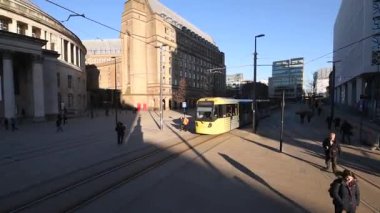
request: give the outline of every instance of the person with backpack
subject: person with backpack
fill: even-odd
[[[333,173],[336,173],[336,168],[338,155],[340,155],[341,151],[340,145],[336,140],[336,134],[333,132],[331,132],[328,137],[324,139],[323,143],[322,143],[325,154],[325,163],[326,165],[325,170],[328,171],[330,166],[330,161],[332,165],[332,169]]]
[[[342,177],[335,180],[330,186],[329,192],[331,197],[333,198],[333,202],[335,209],[335,213],[347,212],[348,213],[355,213],[357,208],[360,203],[360,192],[357,179],[352,171],[345,169],[342,174]]]

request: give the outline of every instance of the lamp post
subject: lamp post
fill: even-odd
[[[159,72],[160,84],[160,102],[159,100],[160,106],[160,130],[163,130],[163,98],[162,90],[163,84],[162,80],[163,64],[163,47],[166,46],[167,46],[167,44],[163,44],[159,46],[156,46],[156,48],[160,48],[160,68]]]
[[[253,118],[252,122],[253,128],[253,132],[256,133],[256,125],[257,127],[256,118],[256,87],[256,79],[257,61],[257,53],[256,49],[257,43],[257,38],[266,36],[264,34],[260,34],[255,36],[254,56],[254,73],[253,75],[254,79],[253,84],[254,82],[253,100]]]
[[[117,84],[116,77],[117,79],[116,64],[116,57],[114,56],[110,58],[114,59],[115,73],[114,78],[115,76],[114,82],[115,86],[114,84],[114,101],[115,107],[114,105],[115,109],[115,122],[117,125],[118,120],[118,116],[117,107],[118,106],[117,101],[116,91],[117,89]]]
[[[333,65],[332,71],[332,75],[331,86],[330,85],[331,91],[331,105],[330,116],[330,120],[328,120],[329,124],[328,125],[329,129],[331,129],[332,122],[334,117],[334,108],[335,100],[334,102],[335,96],[335,73],[336,75],[335,68],[335,63],[341,62],[339,61],[341,60],[336,60],[334,61],[328,61],[328,63],[332,63]]]

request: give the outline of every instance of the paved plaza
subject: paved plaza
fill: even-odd
[[[333,173],[323,171],[324,162],[322,153],[321,142],[329,132],[325,120],[328,109],[324,108],[321,116],[314,115],[310,123],[301,124],[295,112],[302,106],[289,104],[286,108],[284,134],[283,152],[279,153],[280,123],[280,110],[273,111],[272,115],[260,121],[257,134],[253,134],[250,126],[232,131],[224,135],[223,142],[207,149],[193,148],[160,167],[153,170],[82,208],[78,212],[251,212],[333,212],[333,206],[327,191],[330,183],[335,177]],[[159,130],[159,112],[119,112],[117,117],[127,125],[127,132],[123,145],[117,145],[115,129],[115,113],[105,116],[104,111],[97,111],[94,118],[85,117],[69,119],[62,132],[57,132],[54,121],[38,123],[23,122],[15,132],[0,130],[0,165],[1,175],[0,210],[7,197],[25,189],[36,187],[37,191],[39,184],[56,179],[121,154],[134,154],[147,147],[155,147],[162,148],[174,142],[185,142],[197,136],[193,131],[179,131],[179,119],[182,113],[173,111],[164,111],[164,130]],[[359,176],[362,202],[357,212],[378,212],[380,208],[378,200],[380,196],[380,152],[358,143],[356,117],[347,115],[347,119],[353,122],[355,127],[352,145],[342,144],[343,149],[339,169],[350,168]],[[375,126],[366,120],[362,127],[373,130]],[[341,118],[347,114],[339,111]]]

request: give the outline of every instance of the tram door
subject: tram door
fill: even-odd
[[[226,109],[227,117],[231,118],[229,120],[230,131],[232,129],[238,128],[239,126],[239,111],[238,104],[228,104],[226,105]]]

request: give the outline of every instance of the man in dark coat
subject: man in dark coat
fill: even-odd
[[[360,201],[360,192],[358,184],[354,174],[350,171],[346,169],[347,170],[343,170],[342,181],[334,186],[333,191],[333,202],[335,209],[335,213],[347,212],[348,213],[355,213],[356,209],[359,205]]]
[[[328,125],[328,129],[330,130],[331,129],[332,121],[332,117],[330,116],[329,115],[326,119],[326,121]]]
[[[115,130],[117,133],[117,138],[118,144],[122,144],[123,142],[125,131],[126,128],[122,122],[118,122],[116,126]]]
[[[340,130],[342,134],[342,143],[346,143],[347,142],[347,144],[351,144],[351,142],[350,138],[353,133],[352,134],[352,130],[353,128],[351,124],[349,124],[345,119],[343,123],[341,126],[341,130]],[[347,141],[346,140],[347,138]]]
[[[332,169],[335,174],[336,172],[336,168],[338,155],[340,155],[341,150],[340,145],[336,140],[336,136],[334,132],[331,132],[329,136],[330,137],[325,138],[322,145],[325,153],[325,158],[326,170],[329,170],[330,166],[330,160],[332,164]]]
[[[336,131],[340,126],[340,121],[341,121],[339,117],[336,117],[334,120],[334,125]]]

